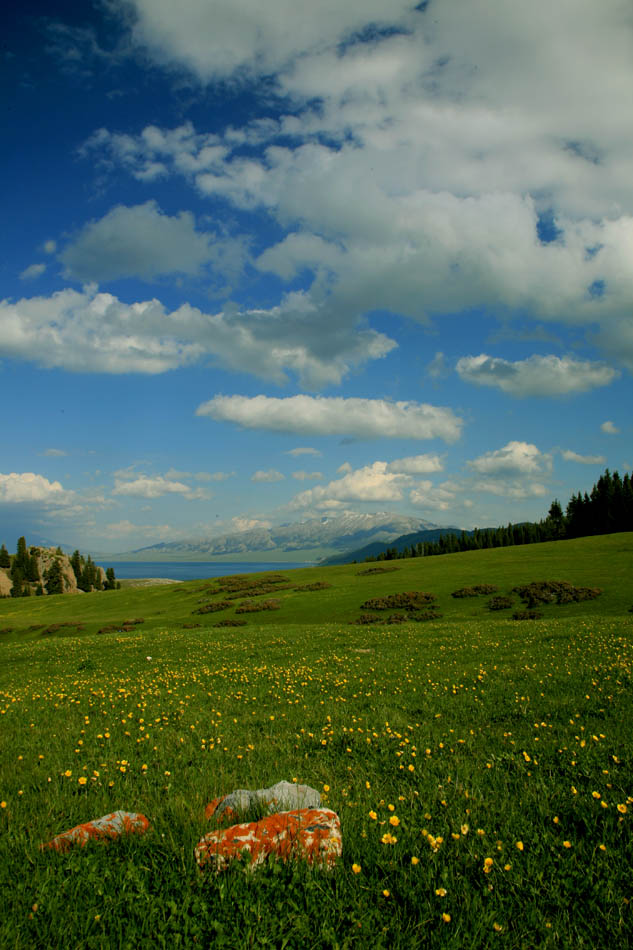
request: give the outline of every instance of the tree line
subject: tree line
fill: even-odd
[[[612,475],[607,468],[589,493],[578,493],[571,496],[564,512],[558,499],[553,500],[546,518],[538,522],[528,522],[458,533],[448,532],[435,541],[412,543],[401,550],[393,546],[376,556],[368,556],[365,561],[378,561],[437,555],[489,548],[527,544],[605,534],[633,531],[633,481],[627,472],[622,478],[616,470]]]
[[[92,561],[90,555],[86,558],[76,549],[68,560],[58,546],[49,566],[41,573],[39,556],[43,549],[33,546],[27,547],[25,537],[20,537],[17,543],[16,554],[10,555],[4,543],[0,546],[0,568],[8,569],[12,582],[11,597],[31,596],[34,586],[36,595],[65,593],[64,568],[69,566],[73,571],[78,589],[87,592],[120,588],[120,583],[116,579],[114,569],[110,567],[106,569],[104,581],[100,568]]]

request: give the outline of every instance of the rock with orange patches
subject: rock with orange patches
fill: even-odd
[[[319,792],[309,786],[281,781],[270,787],[254,791],[239,789],[211,801],[205,808],[205,816],[208,820],[214,815],[217,819],[234,821],[238,816],[252,808],[259,808],[268,814],[295,809],[312,809],[319,808],[321,804],[321,797]]]
[[[117,811],[102,817],[74,827],[58,835],[50,841],[41,845],[41,849],[48,848],[64,852],[75,846],[83,847],[91,840],[101,841],[115,839],[124,835],[145,833],[151,827],[148,820],[143,814],[121,811]]]
[[[263,818],[259,821],[237,824],[225,829],[217,829],[204,836],[195,848],[195,858],[200,868],[210,868],[217,872],[225,870],[232,860],[246,861],[251,871],[260,866],[271,856],[285,861],[296,858],[331,869],[342,854],[342,840],[339,816],[334,812],[324,808],[309,808],[276,813]]]

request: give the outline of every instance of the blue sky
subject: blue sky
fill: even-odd
[[[552,499],[590,488],[605,467],[630,471],[633,350],[633,57],[633,17],[628,0],[499,3],[494,0],[348,0],[267,0],[103,0],[8,5],[2,53],[2,256],[0,264],[0,385],[4,403],[0,459],[0,539],[12,546],[20,533],[103,552],[351,511],[396,511],[463,528],[544,517]]]

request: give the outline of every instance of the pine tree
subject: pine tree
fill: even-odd
[[[10,568],[11,562],[10,556],[4,542],[0,548],[0,568]]]
[[[23,573],[17,568],[11,572],[13,584],[11,591],[11,597],[21,597],[23,592]]]
[[[106,582],[103,589],[110,590],[114,590],[116,586],[115,572],[113,567],[109,567],[106,571]]]
[[[64,588],[63,575],[61,561],[56,558],[52,563],[45,575],[47,594],[64,594]]]

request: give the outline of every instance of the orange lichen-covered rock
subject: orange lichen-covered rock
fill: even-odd
[[[334,812],[324,808],[314,808],[275,813],[258,821],[239,824],[210,832],[201,839],[195,849],[196,860],[200,868],[210,867],[217,872],[224,870],[233,859],[247,861],[251,871],[263,864],[269,856],[286,860],[297,857],[305,859],[311,864],[321,864],[330,869],[342,853],[342,840],[339,816]]]
[[[58,835],[50,841],[40,845],[40,849],[49,848],[59,851],[67,851],[73,846],[84,847],[91,839],[100,841],[114,839],[129,834],[144,834],[150,826],[148,819],[142,814],[122,811],[117,811],[102,817],[74,827]]]
[[[208,820],[213,816],[223,821],[236,821],[241,813],[255,807],[268,814],[296,809],[311,809],[320,808],[321,804],[320,792],[310,786],[281,781],[272,786],[254,791],[239,788],[228,794],[212,800],[205,808],[205,816]]]

